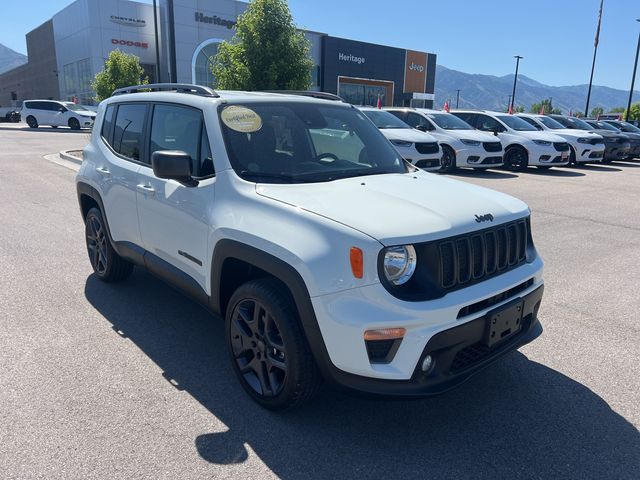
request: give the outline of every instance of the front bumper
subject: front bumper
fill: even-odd
[[[606,147],[605,154],[605,160],[621,160],[626,159],[630,152],[630,143],[608,143]]]
[[[503,166],[503,159],[504,151],[500,150],[495,152],[490,152],[486,150],[481,146],[476,147],[471,147],[459,148],[455,150],[456,156],[456,165],[459,167],[486,168],[495,168]]]
[[[435,361],[434,366],[427,374],[423,373],[419,362],[409,380],[389,380],[366,377],[342,372],[335,379],[341,385],[360,392],[377,395],[399,397],[422,397],[440,394],[459,385],[481,370],[505,355],[532,341],[542,334],[543,328],[537,316],[545,286],[541,285],[523,297],[523,318],[521,330],[513,336],[491,348],[484,345],[483,340],[487,319],[483,317],[434,335],[423,350],[420,358],[430,355]]]
[[[535,145],[528,145],[529,163],[530,166],[559,166],[568,165],[570,158],[570,151],[563,152],[556,150],[554,146],[539,145],[533,144]]]
[[[605,149],[604,144],[594,144],[596,145],[586,144],[577,143],[573,145],[576,153],[576,163],[586,163],[601,162],[604,157]]]

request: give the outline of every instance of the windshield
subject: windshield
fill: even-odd
[[[83,107],[79,105],[72,103],[64,103],[64,105],[68,110],[77,111],[86,111],[86,108]]]
[[[473,127],[472,127],[464,121],[454,115],[445,113],[439,113],[435,114],[427,114],[428,118],[430,118],[439,127],[446,130],[473,130]]]
[[[509,115],[500,115],[496,117],[509,127],[514,130],[519,131],[537,131],[537,129],[520,118],[515,116]]]
[[[549,128],[555,130],[565,129],[567,127],[565,127],[560,123],[552,118],[548,117],[544,116],[546,117],[537,117],[537,120],[544,125]]]
[[[333,105],[305,102],[248,102],[243,104],[225,105],[219,109],[220,122],[232,166],[237,174],[246,180],[264,183],[301,183],[324,182],[343,178],[392,173],[406,173],[413,170],[360,110],[340,105]]]
[[[618,124],[623,132],[636,133],[640,133],[640,128],[637,127],[629,123],[625,122],[621,122]]]
[[[411,129],[412,127],[405,123],[401,120],[392,114],[386,111],[382,110],[361,110],[379,129]]]
[[[594,130],[589,124],[582,120],[575,117],[552,117],[567,128],[571,129],[590,130]]]
[[[602,129],[614,132],[620,132],[620,130],[609,124],[605,122],[601,121],[589,121],[591,122],[587,122],[595,128]]]

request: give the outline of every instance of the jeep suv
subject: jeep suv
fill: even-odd
[[[432,395],[452,388],[501,356],[533,340],[543,331],[537,317],[543,291],[542,262],[533,244],[529,208],[522,202],[504,194],[425,172],[409,164],[361,111],[333,95],[314,92],[217,92],[199,85],[159,84],[120,89],[100,104],[96,122],[77,177],[77,194],[86,229],[86,245],[95,276],[106,282],[123,281],[138,264],[180,289],[224,319],[230,361],[244,390],[258,403],[269,409],[284,409],[302,404],[316,393],[323,379],[363,392],[396,396]]]

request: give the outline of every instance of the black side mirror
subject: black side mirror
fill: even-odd
[[[172,179],[189,186],[194,186],[198,184],[192,177],[192,160],[189,154],[183,151],[157,151],[152,154],[151,162],[154,175],[159,178],[166,179]]]
[[[423,132],[427,132],[428,130],[427,126],[420,124],[415,127],[416,129]]]

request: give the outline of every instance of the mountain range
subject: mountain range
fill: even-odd
[[[1,44],[0,45],[0,73],[2,73],[27,63],[27,56],[19,53]]]
[[[448,98],[453,109],[456,105],[457,90],[460,89],[460,108],[486,109],[501,111],[506,111],[513,86],[514,75],[496,76],[464,73],[438,65],[436,71],[435,108],[441,108]],[[546,85],[521,74],[518,77],[515,106],[523,106],[528,113],[532,104],[551,98],[553,107],[561,109],[564,113],[582,111],[585,107],[588,85],[564,86],[555,87]],[[593,85],[589,110],[595,107],[602,107],[606,113],[617,107],[626,107],[628,100],[628,91]],[[640,102],[640,92],[634,90],[634,99]]]

